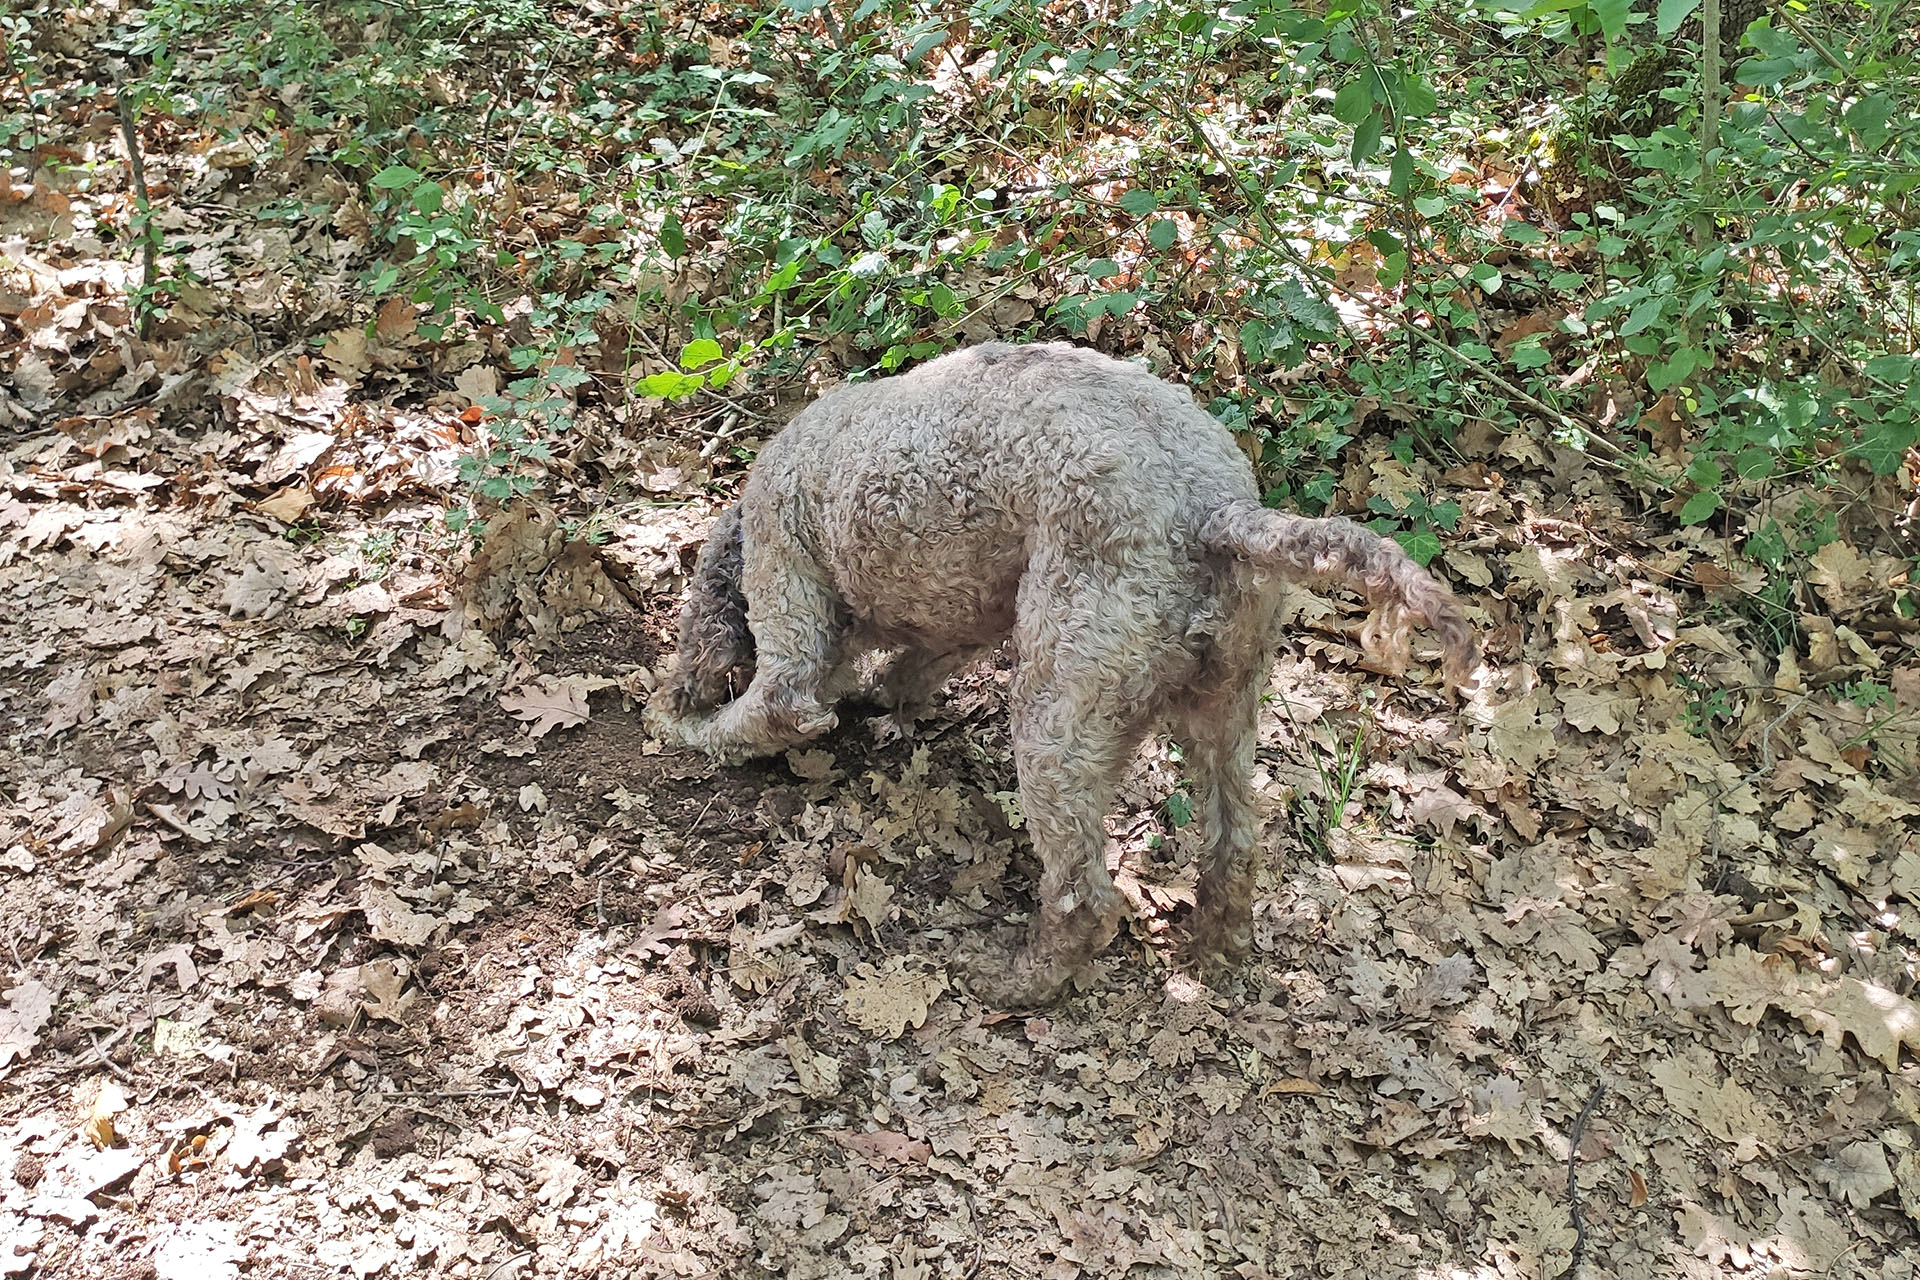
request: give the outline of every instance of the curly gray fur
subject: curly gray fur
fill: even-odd
[[[681,626],[683,653],[648,711],[648,726],[663,739],[731,762],[776,751],[829,729],[866,653],[894,651],[881,691],[910,709],[966,658],[1011,636],[1017,659],[1010,697],[1022,807],[1043,870],[1038,914],[1014,964],[976,964],[975,990],[997,1003],[1033,1004],[1053,997],[1116,933],[1124,906],[1106,871],[1104,822],[1127,764],[1150,727],[1166,721],[1186,745],[1208,848],[1193,918],[1195,947],[1205,955],[1243,952],[1250,944],[1256,829],[1250,786],[1258,705],[1279,631],[1272,579],[1341,578],[1365,592],[1376,610],[1364,636],[1393,663],[1403,659],[1416,620],[1438,632],[1449,676],[1463,681],[1475,663],[1473,636],[1452,595],[1393,543],[1345,520],[1295,517],[1262,508],[1248,462],[1228,432],[1180,389],[1133,365],[1067,345],[985,345],[953,353],[900,377],[843,387],[811,404],[762,450],[741,495],[702,553]],[[743,694],[722,700],[742,671],[753,672]],[[751,646],[741,637],[742,600]]]
[[[755,642],[749,626],[747,602],[742,586],[743,561],[740,508],[737,504],[726,509],[714,523],[699,554],[678,625],[678,656],[670,676],[655,696],[661,699],[662,712],[678,717],[719,705],[740,695],[750,684],[755,668]]]

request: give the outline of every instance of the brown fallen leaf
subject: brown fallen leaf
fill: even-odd
[[[418,318],[415,306],[406,296],[396,294],[380,307],[376,324],[376,335],[384,343],[397,344],[411,337],[416,329]]]
[[[103,1150],[113,1145],[116,1139],[114,1120],[117,1115],[127,1110],[130,1104],[124,1092],[117,1082],[109,1079],[102,1084],[99,1094],[92,1105],[88,1119],[83,1127],[83,1135],[97,1149]]]
[[[50,1017],[55,1002],[51,989],[35,980],[29,979],[12,988],[7,999],[8,1008],[0,1011],[0,1069],[4,1069],[16,1058],[24,1059],[39,1043],[38,1033]]]
[[[276,520],[290,524],[300,519],[314,503],[314,496],[311,490],[302,484],[285,488],[256,504],[256,510]]]
[[[888,1160],[908,1164],[927,1164],[932,1157],[932,1148],[926,1141],[913,1139],[893,1131],[883,1129],[871,1132],[834,1131],[831,1135],[840,1146],[874,1160]]]
[[[556,728],[572,727],[585,722],[589,716],[587,689],[579,678],[546,676],[537,683],[500,695],[501,707],[517,718],[528,722],[531,736],[538,739]]]

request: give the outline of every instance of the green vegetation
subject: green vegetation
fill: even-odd
[[[1725,92],[1703,94],[1697,5],[1681,0],[1455,6],[1110,4],[1064,12],[1000,0],[953,6],[801,0],[719,22],[669,5],[605,14],[579,6],[162,1],[108,15],[74,4],[110,58],[81,97],[131,100],[150,148],[190,147],[213,164],[250,166],[236,215],[286,229],[306,256],[285,269],[316,276],[345,265],[348,303],[371,331],[397,298],[428,347],[477,342],[503,354],[514,377],[480,401],[491,429],[459,471],[467,498],[492,503],[540,491],[584,406],[702,399],[744,374],[777,381],[824,352],[849,372],[888,370],[975,338],[1065,336],[1156,356],[1244,437],[1277,501],[1324,509],[1356,436],[1388,427],[1396,457],[1457,460],[1512,432],[1592,454],[1684,525],[1728,520],[1758,562],[1782,572],[1799,553],[1769,499],[1899,469],[1920,433],[1912,334],[1920,240],[1920,66],[1897,0],[1793,7],[1723,34]],[[64,45],[50,26],[9,26],[14,112],[0,138],[20,158],[57,133]],[[1416,489],[1369,498],[1373,520],[1430,560],[1461,517],[1456,500]],[[161,274],[139,301],[165,316],[202,280],[194,253],[161,233]],[[138,238],[153,224],[132,215],[104,232]],[[329,236],[346,240],[345,262],[319,260]]]

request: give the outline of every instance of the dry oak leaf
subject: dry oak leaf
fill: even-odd
[[[1752,1092],[1731,1078],[1713,1081],[1718,1073],[1704,1055],[1697,1052],[1656,1062],[1648,1069],[1648,1077],[1660,1088],[1669,1107],[1720,1141],[1736,1146],[1741,1159],[1753,1159],[1759,1148],[1770,1148],[1780,1141],[1779,1123],[1762,1105]]]
[[[1574,553],[1557,551],[1539,546],[1528,546],[1510,553],[1505,559],[1509,577],[1508,598],[1522,598],[1531,593],[1524,589],[1530,586],[1540,597],[1539,612],[1544,615],[1553,602],[1571,596],[1579,583],[1581,571]]]
[[[1708,961],[1709,992],[1738,1021],[1753,1025],[1769,1006],[1797,1018],[1807,1027],[1819,1033],[1837,1050],[1850,1034],[1862,1050],[1891,1071],[1897,1069],[1902,1046],[1920,1054],[1920,1005],[1882,985],[1849,976],[1833,979],[1800,971],[1784,956],[1763,956],[1747,947],[1735,947],[1731,953]]]
[[[54,1004],[53,990],[35,980],[29,979],[11,989],[8,995],[7,1008],[0,1011],[0,1069],[4,1069],[17,1058],[22,1060],[39,1044],[38,1033],[50,1017]]]
[[[842,901],[840,916],[849,923],[856,916],[865,921],[870,929],[876,929],[885,923],[890,913],[895,890],[884,878],[867,869],[854,874],[853,884]],[[849,870],[851,874],[854,864],[850,861]]]
[[[276,611],[280,596],[287,587],[287,577],[278,567],[270,564],[256,563],[246,568],[237,576],[228,580],[223,590],[221,605],[231,617],[248,619],[267,616]]]
[[[1456,824],[1462,821],[1470,822],[1484,815],[1481,807],[1442,782],[1421,786],[1416,779],[1416,788],[1411,795],[1408,806],[1410,815],[1415,821],[1429,824],[1444,836],[1450,836]]]
[[[1624,723],[1631,723],[1639,706],[1639,698],[1615,689],[1594,688],[1590,689],[1564,689],[1559,692],[1563,715],[1568,724],[1579,730],[1613,735],[1619,733]]]
[[[1820,1162],[1814,1170],[1836,1197],[1844,1197],[1855,1209],[1863,1209],[1878,1196],[1896,1188],[1897,1183],[1881,1143],[1874,1140],[1864,1140],[1851,1144],[1837,1152],[1832,1159]]]
[[[932,1151],[930,1144],[890,1130],[881,1129],[871,1132],[836,1131],[831,1135],[838,1144],[878,1163],[885,1159],[904,1164],[926,1164],[931,1159]]]
[[[1541,693],[1536,690],[1493,707],[1487,717],[1487,744],[1492,751],[1516,769],[1530,774],[1542,760],[1554,757],[1559,749],[1552,727],[1543,713]]]
[[[1821,597],[1836,614],[1849,617],[1877,598],[1871,562],[1848,543],[1836,541],[1823,546],[1811,556],[1812,566],[1808,574]]]
[[[300,519],[315,502],[313,491],[303,484],[287,487],[255,504],[256,510],[280,522],[290,524]]]
[[[836,1096],[840,1090],[841,1064],[838,1058],[816,1051],[809,1046],[801,1032],[797,1029],[787,1033],[784,1042],[796,1079],[809,1097],[824,1098]]]
[[[918,974],[905,972],[904,960],[895,957],[883,971],[875,972],[868,966],[861,966],[866,971],[848,979],[845,1000],[848,1019],[863,1030],[883,1040],[892,1040],[900,1036],[908,1025],[919,1027],[924,1025],[930,1004],[947,988],[945,973]]]
[[[537,739],[556,728],[573,727],[589,719],[588,694],[596,685],[595,678],[576,675],[563,677],[543,676],[537,683],[500,695],[500,705],[515,717],[528,722],[530,735]]]

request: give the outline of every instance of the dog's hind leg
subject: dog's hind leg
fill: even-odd
[[[1183,743],[1196,790],[1202,834],[1205,842],[1190,941],[1195,960],[1242,957],[1252,946],[1252,895],[1259,861],[1258,824],[1249,781],[1254,761],[1259,686],[1256,681],[1241,681],[1218,696],[1184,708],[1177,718],[1174,731]]]

